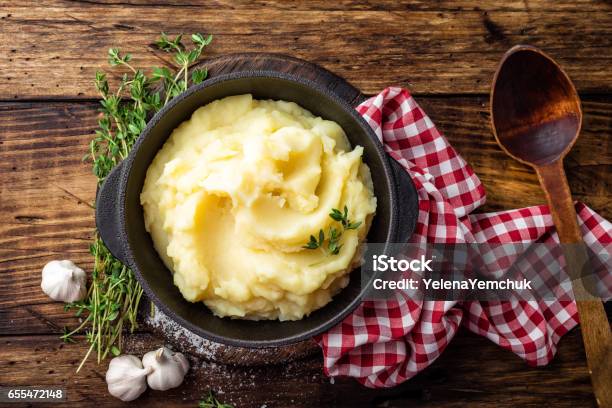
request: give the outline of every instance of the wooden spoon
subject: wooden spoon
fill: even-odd
[[[519,45],[512,48],[504,55],[494,77],[490,103],[492,126],[497,142],[505,152],[517,160],[534,168],[546,196],[561,243],[568,244],[582,244],[582,236],[577,223],[577,216],[563,166],[563,159],[572,147],[578,136],[582,120],[580,100],[574,86],[568,76],[555,61],[535,47]],[[577,303],[586,355],[596,399],[600,407],[612,407],[612,339],[609,323],[601,301],[590,294],[585,288],[580,271],[587,258],[583,245],[571,245],[564,248],[568,273],[572,280],[572,287]]]

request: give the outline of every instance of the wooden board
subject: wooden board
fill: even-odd
[[[530,368],[513,354],[500,348],[484,338],[462,331],[456,337],[442,356],[430,367],[411,380],[395,388],[384,390],[374,390],[363,387],[350,378],[338,378],[332,381],[321,373],[320,354],[288,364],[255,367],[233,367],[189,358],[192,368],[180,388],[163,392],[147,390],[132,406],[163,407],[173,406],[196,407],[199,399],[213,389],[223,401],[235,404],[236,408],[286,407],[299,408],[326,407],[364,408],[375,407],[399,408],[412,407],[483,407],[559,407],[573,408],[594,406],[587,369],[582,356],[580,332],[575,329],[561,342],[558,356],[548,367]],[[89,362],[78,375],[74,371],[86,350],[83,342],[73,345],[65,345],[55,336],[13,336],[0,338],[0,385],[51,385],[65,387],[68,391],[68,402],[59,406],[93,406],[110,407],[117,406],[117,401],[108,395],[104,381],[108,361],[98,365]],[[147,334],[130,336],[128,352],[138,355],[160,346],[160,339]]]
[[[321,84],[351,105],[355,106],[367,97],[358,89],[343,78],[318,65],[305,60],[281,54],[267,53],[236,53],[209,58],[196,65],[196,68],[206,68],[210,77],[216,76],[233,72],[239,72],[256,70],[284,72]]]
[[[281,52],[310,60],[330,69],[371,94],[390,84],[407,86],[451,143],[474,168],[487,189],[488,199],[482,211],[508,209],[544,202],[532,171],[502,155],[489,130],[487,92],[496,62],[509,45],[519,42],[539,45],[559,59],[578,85],[585,113],[583,132],[566,165],[574,196],[611,220],[612,135],[612,73],[611,56],[612,8],[609,2],[582,0],[437,1],[353,0],[326,1],[236,0],[103,0],[26,2],[21,0],[0,6],[0,144],[0,341],[0,384],[67,384],[71,401],[86,405],[114,406],[116,401],[107,395],[103,379],[107,363],[88,362],[81,374],[73,371],[86,350],[84,341],[64,346],[57,338],[63,326],[73,326],[78,322],[40,292],[40,270],[46,261],[62,257],[71,258],[89,271],[92,265],[87,249],[93,229],[93,210],[88,206],[94,199],[95,183],[89,164],[80,162],[98,120],[92,77],[96,69],[108,69],[105,50],[114,45],[134,53],[135,63],[146,68],[168,64],[167,56],[148,48],[159,32],[212,32],[216,38],[208,51],[212,56],[241,51]],[[220,397],[241,407],[309,406],[392,407],[417,406],[453,407],[466,406],[559,406],[578,407],[594,405],[578,329],[561,339],[558,355],[550,366],[530,369],[519,358],[486,340],[462,331],[430,369],[393,390],[366,390],[351,379],[336,379],[334,385],[322,374],[319,354],[292,363],[248,368],[192,360],[195,367],[182,388],[165,393],[147,392],[140,402],[147,405],[191,406],[210,389],[224,392]],[[139,354],[162,344],[165,340],[148,332],[130,336],[130,349]]]
[[[368,94],[392,84],[410,87],[415,94],[468,93],[488,93],[493,71],[503,52],[512,44],[527,43],[542,47],[563,64],[582,92],[601,93],[611,91],[612,61],[611,9],[604,1],[552,2],[542,1],[480,2],[476,1],[416,3],[360,1],[297,1],[220,1],[176,2],[159,0],[154,5],[144,7],[145,1],[127,2],[116,0],[98,1],[66,1],[40,0],[35,8],[30,1],[20,0],[0,9],[0,23],[7,40],[0,43],[0,95],[1,99],[90,98],[98,96],[90,83],[95,71],[106,65],[108,47],[120,46],[125,52],[134,52],[137,64],[145,68],[168,64],[169,57],[151,47],[145,50],[143,46],[152,43],[161,30],[171,33],[200,31],[215,34],[215,40],[208,51],[217,55],[237,52],[258,51],[287,53],[321,65],[347,79]]]

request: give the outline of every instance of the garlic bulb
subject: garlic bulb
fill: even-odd
[[[151,368],[143,368],[142,362],[136,357],[132,355],[122,355],[111,360],[106,375],[106,381],[108,385],[108,390],[111,395],[123,401],[131,401],[139,397],[146,389],[146,376],[151,372]]]
[[[164,391],[179,386],[183,381],[185,375],[189,369],[189,363],[183,354],[173,352],[165,347],[161,347],[160,349],[146,353],[143,357],[143,366],[152,370],[147,377],[147,381],[150,387],[155,390],[160,390]]]
[[[69,260],[55,260],[46,264],[42,271],[42,276],[41,287],[44,293],[48,295],[52,300],[67,302],[72,302],[82,300],[86,295],[86,275],[84,271]]]

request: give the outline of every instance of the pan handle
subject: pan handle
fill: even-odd
[[[126,258],[124,250],[125,245],[122,241],[120,228],[121,228],[119,209],[119,191],[123,162],[119,164],[110,172],[101,186],[98,190],[96,202],[96,211],[95,216],[97,229],[104,244],[115,257],[126,264]]]
[[[394,159],[389,157],[390,164],[394,177],[397,201],[397,208],[398,222],[395,243],[407,243],[414,231],[418,215],[418,195],[412,179],[406,170]]]

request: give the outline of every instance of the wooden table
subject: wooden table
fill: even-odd
[[[506,157],[496,145],[489,128],[488,95],[492,74],[502,53],[513,44],[528,43],[544,48],[566,68],[581,93],[585,115],[582,134],[565,164],[575,197],[611,219],[612,149],[612,5],[603,1],[563,0],[504,1],[497,5],[475,0],[401,3],[393,0],[321,0],[293,2],[278,0],[231,1],[93,0],[56,2],[4,1],[0,6],[0,342],[0,385],[61,385],[68,389],[70,402],[86,406],[112,406],[118,402],[107,395],[104,379],[107,363],[97,365],[92,358],[78,375],[74,371],[87,346],[84,341],[65,346],[57,337],[63,326],[74,326],[77,320],[45,296],[39,288],[41,266],[53,259],[69,258],[90,271],[93,262],[87,251],[94,226],[92,207],[96,184],[89,165],[80,161],[96,126],[97,104],[92,80],[96,69],[106,68],[106,50],[114,45],[132,53],[140,66],[149,67],[166,63],[150,45],[160,32],[210,32],[216,36],[209,50],[213,56],[232,52],[263,51],[284,53],[307,59],[340,74],[370,95],[389,85],[407,86],[460,153],[473,165],[489,193],[483,212],[544,203],[533,171]],[[331,381],[322,375],[320,356],[278,366],[239,368],[202,361],[179,389],[164,393],[148,391],[137,402],[150,406],[193,405],[212,388],[221,399],[241,407],[382,406],[590,406],[594,404],[578,328],[562,339],[556,359],[548,367],[529,368],[522,360],[485,339],[462,331],[433,366],[403,385],[390,390],[367,390],[349,378]],[[159,345],[164,341],[144,331],[130,337],[130,349],[138,353]]]

